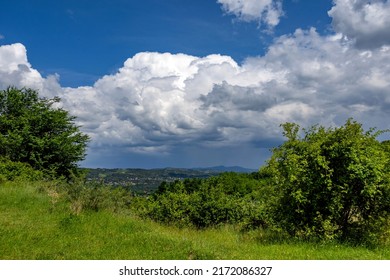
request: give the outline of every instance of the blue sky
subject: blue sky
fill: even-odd
[[[81,165],[92,167],[191,167],[221,165],[238,165],[254,168],[259,167],[269,155],[269,149],[283,142],[279,124],[286,121],[296,122],[305,127],[318,123],[326,125],[342,125],[348,117],[353,117],[368,127],[389,128],[387,120],[390,112],[390,5],[388,0],[367,1],[363,0],[246,0],[169,0],[165,1],[85,0],[52,1],[46,0],[1,1],[0,18],[0,89],[10,85],[34,87],[47,97],[58,96],[62,98],[62,106],[76,116],[83,130],[92,137],[87,158]]]

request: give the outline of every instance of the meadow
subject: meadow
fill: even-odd
[[[106,207],[99,209],[78,209],[76,204],[64,198],[64,193],[56,190],[52,181],[40,181],[17,180],[0,182],[0,260],[32,260],[39,259],[62,260],[68,259],[77,260],[109,260],[114,259],[141,260],[185,260],[190,259],[215,260],[248,259],[291,260],[386,260],[390,259],[390,247],[387,243],[380,246],[370,247],[361,245],[355,246],[337,242],[309,242],[273,235],[261,228],[243,231],[236,226],[227,224],[201,229],[162,224],[140,217],[129,207]]]

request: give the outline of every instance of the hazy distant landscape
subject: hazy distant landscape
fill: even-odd
[[[173,182],[176,180],[181,180],[191,178],[208,178],[224,172],[230,172],[249,173],[254,172],[257,170],[235,166],[231,167],[219,166],[204,168],[194,168],[190,169],[186,168],[172,168],[150,169],[121,168],[115,169],[98,168],[92,169],[86,169],[87,174],[86,177],[88,181],[99,181],[106,184],[116,186],[121,186],[137,192],[149,193],[157,189],[162,182]]]

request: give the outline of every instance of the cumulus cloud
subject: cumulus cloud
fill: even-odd
[[[178,54],[145,52],[128,59],[116,73],[102,77],[92,87],[60,88],[56,77],[42,77],[28,62],[25,47],[19,44],[0,47],[0,83],[3,88],[8,84],[38,88],[47,96],[59,95],[62,99],[62,105],[78,118],[79,123],[92,138],[91,149],[106,149],[110,147],[140,154],[168,154],[173,149],[183,145],[197,145],[206,148],[213,148],[243,145],[252,145],[259,148],[280,136],[279,124],[288,121],[297,122],[304,126],[319,123],[329,125],[340,124],[352,116],[374,126],[390,113],[390,48],[384,47],[369,51],[364,51],[351,47],[342,40],[341,36],[321,36],[314,30],[298,30],[293,34],[279,37],[264,56],[248,59],[240,66],[230,56],[214,55],[200,57]]]
[[[334,0],[334,6],[328,13],[332,18],[332,24],[335,31],[342,33],[346,38],[354,41],[359,48],[375,48],[390,44],[390,2],[386,0]]]
[[[17,43],[16,44],[0,46],[0,90],[9,87],[7,86],[24,87],[29,87],[40,91],[46,95],[51,95],[53,92],[61,95],[61,88],[58,83],[58,76],[50,76],[44,79],[38,71],[32,67],[27,58],[27,51],[24,45]]]
[[[0,82],[0,86],[3,87],[7,85],[24,86],[31,86],[35,88],[41,88],[42,78],[38,71],[32,69],[28,61],[25,47],[21,44],[15,44],[11,45],[0,46],[0,74],[1,78]]]
[[[230,56],[212,55],[200,58],[183,54],[140,53],[127,60],[117,73],[106,76],[97,81],[93,87],[72,89],[65,89],[64,95],[68,108],[73,108],[74,112],[94,136],[95,143],[122,145],[140,152],[149,153],[156,147],[161,151],[169,151],[169,147],[185,143],[204,143],[201,145],[217,146],[236,145],[240,143],[257,143],[280,136],[278,125],[286,121],[295,121],[305,125],[316,123],[339,124],[352,115],[373,124],[387,113],[389,108],[390,60],[390,49],[385,47],[369,51],[362,51],[345,45],[340,36],[320,36],[315,29],[305,31],[299,29],[293,34],[280,37],[270,48],[265,56],[248,59],[240,66]]]
[[[221,0],[217,0],[218,3],[222,5],[223,10],[229,14],[233,14],[239,19],[245,21],[256,21],[260,23],[265,24],[267,27],[272,28],[279,24],[280,18],[283,14],[282,8],[282,4],[280,0]]]
[[[222,80],[230,71],[232,76],[238,67],[230,57],[215,55],[200,58],[182,54],[140,53],[126,61],[116,74],[106,76],[97,81],[93,87],[66,89],[64,94],[67,107],[76,109],[75,113],[96,138],[96,143],[103,145],[110,143],[123,144],[137,151],[145,152],[154,151],[150,148],[161,144],[165,145],[179,141],[187,141],[193,138],[202,137],[201,130],[207,130],[207,120],[199,108],[202,101],[198,100],[201,92],[209,92],[217,82]],[[98,116],[91,124],[90,119],[92,113]],[[88,107],[88,113],[83,109]]]

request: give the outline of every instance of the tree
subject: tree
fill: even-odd
[[[321,126],[314,126],[307,130],[302,131],[304,135],[300,137],[300,127],[293,123],[286,123],[282,125],[287,141],[273,150],[273,154],[267,165],[272,175],[271,182],[274,186],[277,197],[274,207],[274,218],[279,225],[293,236],[314,237],[322,239],[333,239],[337,238],[345,240],[361,241],[379,237],[388,220],[390,209],[389,160],[385,145],[376,140],[377,136],[384,132],[371,129],[365,132],[360,124],[350,118],[343,126],[336,128],[325,128]]]
[[[0,91],[0,155],[6,157],[15,162],[22,162],[30,164],[34,169],[54,172],[55,175],[68,177],[78,170],[77,163],[85,158],[86,145],[89,140],[88,136],[79,131],[79,127],[74,124],[75,117],[70,115],[64,109],[53,106],[61,100],[57,97],[52,99],[40,98],[37,91],[30,89],[18,89],[10,86],[8,89]]]

